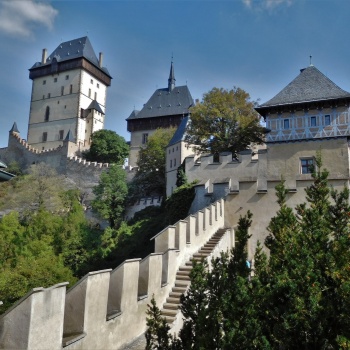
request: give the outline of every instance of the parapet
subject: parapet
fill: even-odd
[[[220,228],[224,227],[224,200],[219,200],[201,211],[165,229],[153,238],[155,242],[155,252],[144,259],[129,259],[113,270],[109,269],[89,273],[65,293],[66,283],[56,285],[50,288],[35,288],[4,314],[0,316],[0,348],[51,349],[60,349],[64,347],[71,349],[85,349],[89,348],[120,349],[146,331],[146,311],[152,297],[154,297],[158,305],[164,304],[175,282],[176,270]]]

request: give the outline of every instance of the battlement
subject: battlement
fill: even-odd
[[[127,260],[115,269],[90,272],[65,293],[67,283],[61,283],[49,288],[35,288],[0,317],[0,348],[57,349],[64,347],[71,349],[101,348],[106,349],[120,349],[146,331],[146,309],[153,295],[159,305],[164,303],[175,281],[176,270],[194,253],[220,228],[224,227],[224,201],[220,200],[210,205],[205,209],[178,222],[174,225],[168,227],[154,237],[155,252],[144,259],[135,259]],[[229,249],[232,244],[232,233],[229,229],[221,240],[220,249]]]

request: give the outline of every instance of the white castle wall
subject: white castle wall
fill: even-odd
[[[65,293],[66,283],[59,284],[47,289],[37,288],[29,293],[4,314],[0,316],[0,349],[7,349],[69,349],[122,349],[146,331],[146,309],[153,295],[159,305],[163,305],[174,284],[176,272],[181,265],[208,240],[220,228],[224,227],[224,201],[220,200],[201,211],[167,228],[154,237],[155,245],[155,252],[142,260],[138,259],[127,260],[114,270],[109,269],[89,273]],[[233,244],[232,233],[229,229],[219,243],[221,249],[228,250]]]
[[[251,151],[245,151],[240,154],[238,160],[232,160],[232,155],[227,153],[220,154],[220,162],[213,162],[212,155],[201,157],[200,163],[192,157],[186,158],[186,172],[189,182],[196,179],[200,181],[196,187],[196,194],[190,212],[195,212],[221,198],[225,198],[225,224],[229,227],[238,221],[239,217],[249,210],[253,213],[253,223],[251,229],[252,236],[249,243],[249,255],[251,259],[254,254],[257,241],[263,242],[268,233],[267,227],[271,219],[279,209],[275,192],[275,187],[283,179],[289,192],[287,196],[287,205],[293,208],[297,205],[306,201],[305,189],[313,182],[311,174],[300,174],[300,160],[304,157],[315,157],[317,151],[321,151],[323,165],[329,172],[329,185],[338,190],[342,190],[345,186],[349,188],[349,163],[350,155],[348,142],[346,138],[334,138],[327,140],[319,140],[306,142],[282,143],[271,145],[265,150],[258,150],[257,157],[253,157]]]

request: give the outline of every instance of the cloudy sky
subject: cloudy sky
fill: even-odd
[[[134,108],[140,109],[156,89],[167,85],[171,58],[173,54],[177,85],[188,85],[194,99],[199,98],[213,87],[231,88],[236,85],[249,92],[253,100],[258,100],[262,103],[271,98],[299,74],[299,69],[309,65],[311,54],[313,64],[343,89],[350,91],[349,27],[350,0],[139,0],[98,0],[69,0],[49,1],[27,0],[0,0],[0,53],[1,57],[0,82],[0,148],[7,145],[8,133],[14,121],[17,122],[22,138],[26,139],[31,90],[31,82],[28,77],[28,69],[36,62],[41,60],[42,49],[47,47],[49,54],[62,42],[88,35],[97,55],[101,50],[104,54],[104,62],[113,78],[107,98],[106,128],[114,130],[129,140],[125,120]]]

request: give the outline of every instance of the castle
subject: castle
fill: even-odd
[[[249,210],[253,213],[252,237],[249,243],[249,256],[253,256],[257,240],[263,241],[267,233],[265,228],[278,209],[274,188],[283,178],[288,192],[287,205],[292,207],[305,201],[305,188],[312,183],[310,166],[315,164],[316,152],[321,151],[323,166],[329,170],[329,182],[337,190],[349,185],[349,153],[350,121],[349,114],[350,94],[340,88],[311,64],[274,97],[256,108],[257,112],[264,118],[269,132],[266,137],[266,148],[255,151],[247,150],[240,153],[237,160],[228,153],[221,153],[218,161],[211,155],[191,155],[184,138],[188,121],[188,113],[178,114],[178,128],[166,150],[167,160],[167,193],[171,193],[176,187],[176,168],[183,163],[188,180],[199,180],[196,186],[196,195],[188,217],[165,229],[153,238],[155,246],[154,253],[142,260],[138,259],[127,260],[113,270],[90,272],[66,292],[66,282],[47,288],[35,288],[19,301],[0,318],[0,348],[47,349],[85,349],[90,348],[119,349],[137,349],[137,342],[145,331],[145,311],[153,294],[158,305],[163,305],[162,312],[174,332],[178,330],[182,321],[178,306],[180,295],[188,288],[191,259],[202,256],[209,258],[235,245],[234,229],[239,217]],[[67,136],[55,150],[36,150],[19,138],[18,133],[13,129],[10,135],[9,148],[34,161],[42,159],[54,159],[55,154],[69,154],[71,147],[76,149],[76,143]],[[141,119],[135,129],[135,150],[142,145],[142,135],[152,132],[152,117],[145,118],[145,125]],[[176,90],[172,83],[172,65],[167,90],[161,92],[169,95]],[[63,161],[58,155],[63,168],[70,169],[69,162],[78,163],[77,159]],[[0,157],[7,152],[0,150]],[[80,166],[92,166],[79,162]],[[159,122],[165,115],[159,115]],[[45,121],[39,123],[42,129]],[[83,147],[83,138],[79,146]]]

